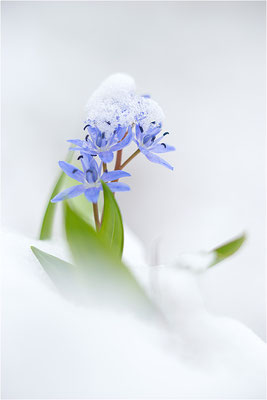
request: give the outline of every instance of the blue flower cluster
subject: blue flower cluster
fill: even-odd
[[[67,141],[77,146],[73,148],[71,146],[70,150],[77,150],[92,156],[98,156],[104,163],[108,163],[112,161],[114,157],[114,152],[122,149],[130,143],[132,139],[132,131],[131,127],[126,128],[122,127],[118,127],[112,134],[108,135],[104,132],[101,132],[98,128],[90,126],[88,123],[84,128],[88,132],[86,136],[84,141],[78,139],[74,140],[69,140]]]
[[[130,176],[130,174],[121,170],[123,165],[111,172],[107,172],[106,165],[114,159],[114,153],[128,146],[132,141],[135,142],[138,148],[137,152],[141,152],[148,160],[162,165],[172,170],[172,166],[156,154],[165,153],[176,149],[163,141],[168,132],[159,135],[162,128],[161,124],[157,124],[153,120],[145,131],[141,120],[127,127],[118,126],[111,135],[101,131],[87,122],[84,128],[86,135],[84,140],[76,139],[67,141],[74,145],[69,150],[79,151],[78,160],[81,162],[82,170],[64,161],[59,162],[60,168],[69,176],[79,182],[79,184],[64,190],[53,198],[51,201],[56,202],[75,197],[83,193],[90,202],[97,203],[100,191],[102,190],[101,180],[107,183],[112,192],[125,191],[131,190],[128,185],[117,181],[121,178]],[[95,157],[99,157],[99,164],[96,160]],[[110,121],[107,121],[107,127]]]
[[[89,202],[97,203],[100,191],[102,189],[101,180],[106,183],[107,183],[112,192],[125,191],[131,190],[129,186],[120,182],[114,182],[123,177],[131,176],[130,174],[124,171],[118,170],[110,172],[103,172],[101,175],[102,163],[99,166],[92,156],[84,153],[77,158],[81,160],[83,171],[64,161],[60,161],[59,165],[64,172],[73,179],[77,180],[81,184],[70,187],[64,190],[53,198],[51,201],[56,202],[79,196],[83,193]]]
[[[173,167],[163,159],[154,153],[164,153],[176,150],[175,148],[161,141],[169,133],[167,132],[163,133],[162,136],[157,137],[161,130],[161,124],[156,125],[153,121],[147,131],[144,131],[141,125],[136,125],[135,132],[135,136],[133,139],[136,144],[141,152],[145,155],[147,159],[151,161],[162,165],[172,170],[173,170]]]

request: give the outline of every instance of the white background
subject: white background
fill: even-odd
[[[150,251],[157,239],[160,262],[172,261],[179,252],[209,249],[246,230],[249,239],[240,253],[202,276],[199,281],[209,309],[241,320],[264,338],[264,241],[265,203],[264,180],[265,110],[265,2],[19,2],[2,2],[3,63],[2,68],[3,90],[2,115],[2,219],[4,224],[33,237],[37,236],[43,211],[58,169],[57,160],[64,159],[68,147],[65,140],[83,135],[84,106],[92,91],[109,75],[116,72],[125,72],[135,77],[139,93],[149,93],[164,109],[166,116],[164,129],[169,131],[168,142],[176,146],[177,152],[165,156],[174,166],[174,172],[150,163],[141,155],[129,165],[131,192],[118,196],[124,220],[142,240]]]

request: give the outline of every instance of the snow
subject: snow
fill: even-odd
[[[214,252],[207,252],[201,251],[203,252],[189,253],[183,253],[173,262],[173,266],[176,267],[183,269],[190,269],[191,271],[198,272],[203,272],[215,261],[216,257],[216,253]]]
[[[166,326],[125,311],[119,312],[111,308],[81,307],[66,300],[61,297],[32,254],[29,246],[33,245],[67,260],[66,251],[60,242],[41,242],[9,232],[3,234],[2,247],[4,251],[2,316],[3,320],[2,339],[2,397],[7,399],[16,398],[38,399],[125,398],[152,398],[259,399],[265,398],[265,344],[247,327],[235,320],[210,314],[203,301],[197,282],[197,275],[188,270],[164,266],[148,267],[145,262],[144,251],[140,242],[131,232],[126,230],[124,259],[129,261],[130,267],[152,294],[168,321]]]
[[[133,78],[126,74],[118,73],[107,78],[91,96],[86,106],[86,119],[92,126],[96,126],[103,132],[107,134],[112,134],[118,124],[127,127],[138,121],[137,118],[142,117],[141,122],[144,128],[147,129],[151,122],[161,123],[164,118],[164,114],[160,106],[152,99],[138,95],[136,91],[136,86]]]

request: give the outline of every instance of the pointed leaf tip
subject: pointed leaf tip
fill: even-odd
[[[219,263],[220,262],[236,253],[241,247],[247,238],[245,233],[243,233],[243,234],[236,238],[225,243],[220,246],[216,247],[212,252],[213,252],[215,256],[215,260],[214,261],[210,266],[211,267]]]

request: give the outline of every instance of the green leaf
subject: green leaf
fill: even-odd
[[[38,260],[50,278],[58,289],[65,294],[67,293],[70,294],[69,288],[75,284],[75,267],[71,264],[67,262],[45,252],[31,245],[31,249]]]
[[[122,219],[120,211],[117,203],[113,194],[107,185],[102,181],[104,196],[104,204],[102,224],[99,233],[104,241],[106,242],[107,246],[111,248],[115,256],[121,258],[122,256],[124,241],[124,233]]]
[[[92,267],[92,261],[96,259],[97,260],[101,255],[102,242],[100,240],[95,229],[84,220],[70,205],[69,199],[64,202],[64,210],[65,230],[68,244],[74,260],[78,265],[82,265],[86,264],[88,268]]]
[[[84,195],[83,194],[81,195],[76,197],[68,200],[68,201],[71,206],[71,208],[75,210],[77,214],[81,216],[87,223],[93,226],[94,226],[95,222],[94,221],[93,210],[92,203],[88,201]],[[75,181],[75,184],[73,181],[72,185],[76,185],[78,181]],[[72,180],[71,178],[67,177],[67,180]]]
[[[68,176],[62,171],[60,174],[52,192],[43,218],[42,225],[39,237],[40,240],[50,239],[52,235],[52,228],[55,215],[56,207],[59,205],[56,203],[51,203],[51,199],[62,190],[77,184],[77,181],[73,179]],[[82,195],[75,198],[69,200],[71,206],[84,220],[92,225],[94,225],[93,211],[92,207],[92,203],[88,202],[84,195]],[[66,159],[66,162],[72,162],[74,166],[81,168],[77,160],[72,160],[74,154],[69,153]]]
[[[214,249],[213,254],[214,252],[216,257],[214,261],[210,266],[211,267],[219,263],[220,262],[236,253],[243,244],[246,239],[246,235],[244,234]]]
[[[61,188],[62,188],[65,177],[65,175],[63,171],[62,171],[59,176],[52,192],[49,199],[43,219],[40,232],[39,239],[42,240],[46,240],[51,238],[52,234],[52,229],[57,203],[51,203],[51,199],[57,194],[59,193]],[[66,162],[70,162],[72,158],[72,154],[73,153],[69,152],[66,159]]]
[[[121,303],[128,300],[132,303],[147,304],[151,307],[151,304],[142,288],[128,269],[114,254],[100,235],[95,231],[93,227],[86,223],[70,206],[68,201],[64,201],[65,228],[67,241],[75,263],[79,268],[89,291],[96,293],[102,297],[112,294],[112,298],[119,298]]]

